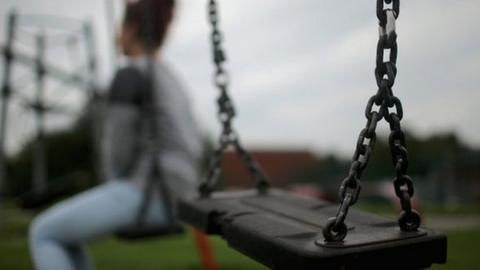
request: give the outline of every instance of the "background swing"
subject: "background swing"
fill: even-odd
[[[144,188],[142,201],[138,210],[135,223],[117,232],[116,235],[121,238],[127,240],[140,240],[145,238],[165,236],[166,235],[176,235],[184,233],[184,228],[177,220],[173,212],[171,199],[167,185],[163,179],[162,172],[159,166],[159,161],[156,154],[156,149],[151,149],[150,152],[152,165],[148,176],[147,184]],[[147,71],[144,75],[133,67],[128,69],[129,74],[134,76],[129,76],[129,82],[125,82],[128,88],[134,89],[136,93],[140,93],[141,105],[141,109],[149,112],[144,114],[151,116],[148,120],[151,124],[151,138],[158,138],[155,126],[156,116],[155,108],[153,102],[154,98],[151,96],[155,94],[153,90],[152,83],[153,57],[149,55]],[[167,219],[166,224],[159,225],[155,224],[149,224],[147,218],[148,213],[154,198],[156,193],[162,201],[165,207]],[[156,141],[153,145],[158,145]]]
[[[147,63],[146,72],[143,73],[134,68],[130,68],[126,71],[130,74],[129,81],[124,81],[121,87],[126,87],[136,95],[135,99],[139,101],[139,109],[145,111],[145,115],[149,115],[150,137],[153,142],[154,149],[149,149],[151,164],[148,176],[147,184],[144,188],[143,198],[137,213],[136,222],[116,232],[116,236],[125,240],[139,240],[147,238],[164,236],[169,235],[176,235],[184,233],[184,228],[176,218],[172,208],[173,206],[167,184],[164,179],[160,165],[160,161],[157,154],[160,143],[159,138],[159,132],[156,127],[157,117],[158,114],[154,102],[155,92],[153,86],[154,55],[155,51],[152,21],[154,15],[152,13],[154,9],[148,3],[144,7],[145,15],[142,22],[145,28],[145,32],[143,38],[147,56]],[[167,223],[160,225],[147,223],[147,217],[148,211],[154,198],[156,191],[165,206]]]
[[[243,147],[232,125],[232,120],[235,114],[233,103],[228,94],[228,75],[224,69],[225,55],[222,46],[223,37],[217,26],[219,19],[215,0],[209,0],[209,17],[212,28],[211,38],[215,68],[215,85],[220,91],[218,116],[222,126],[218,147],[212,155],[206,179],[199,188],[200,198],[181,200],[179,204],[180,218],[187,223],[207,233],[220,235],[235,249],[273,269],[420,269],[430,267],[432,263],[446,263],[446,236],[420,226],[420,215],[411,207],[410,199],[413,195],[413,183],[406,173],[408,159],[404,134],[399,124],[403,114],[400,100],[393,95],[392,88],[396,74],[397,49],[395,27],[395,21],[399,14],[399,0],[377,0],[377,13],[380,29],[375,73],[379,91],[369,99],[366,112],[367,122],[366,128],[361,131],[348,175],[339,189],[341,201],[340,207],[321,201],[302,197],[283,191],[270,188],[266,177],[260,167]],[[398,222],[355,210],[350,211],[348,220],[346,217],[350,206],[357,201],[361,188],[359,179],[368,162],[374,146],[376,125],[383,117],[390,124],[391,134],[389,140],[396,176],[394,184],[396,194],[400,199],[403,210]],[[237,192],[213,192],[218,181],[223,153],[229,146],[233,147],[251,173],[256,182],[256,189]],[[389,61],[384,61],[384,51],[389,51]],[[379,107],[378,111],[374,111],[374,105]],[[390,107],[397,111],[389,112]]]
[[[154,101],[156,93],[153,86],[154,55],[155,49],[153,38],[152,19],[154,9],[146,3],[143,23],[146,30],[143,37],[146,51],[147,51],[147,67],[144,73],[135,68],[128,69],[129,75],[129,81],[125,81],[122,86],[134,91],[136,98],[139,102],[139,109],[146,111],[145,115],[151,116],[147,120],[150,124],[150,138],[153,142],[153,147],[149,151],[151,164],[150,171],[147,176],[147,183],[144,189],[142,200],[134,223],[115,232],[115,236],[121,240],[130,241],[140,241],[153,238],[181,235],[185,233],[185,229],[176,216],[173,207],[172,196],[169,195],[170,191],[163,175],[158,156],[160,141],[156,123],[158,115]],[[193,229],[193,234],[202,264],[202,269],[209,270],[217,270],[219,268],[207,237],[199,231]],[[155,194],[159,195],[166,212],[166,224],[148,223],[148,212],[153,202]]]
[[[156,149],[151,149],[152,159],[152,164],[150,173],[148,176],[147,184],[144,188],[142,200],[134,223],[117,231],[114,235],[118,238],[125,241],[140,241],[153,238],[184,235],[186,231],[183,225],[178,221],[172,208],[172,199],[169,195],[168,187],[164,180],[161,169],[159,167],[159,162],[156,157]],[[151,95],[155,94],[151,85],[152,81],[153,58],[149,57],[146,75],[134,68],[129,69],[130,75],[136,76],[129,76],[129,81],[125,82],[127,88],[135,89],[135,93],[141,93],[142,104],[141,109],[149,111],[144,115],[149,115],[152,117],[148,121],[154,122],[157,114],[154,112],[153,99]],[[202,233],[193,229],[193,234],[202,264],[202,269],[209,270],[217,270],[219,268],[207,237]],[[164,224],[148,223],[148,212],[152,204],[156,194],[162,199],[166,213],[166,218],[167,222]],[[156,130],[152,128],[152,138],[159,138],[155,135]],[[153,123],[151,126],[156,127]]]

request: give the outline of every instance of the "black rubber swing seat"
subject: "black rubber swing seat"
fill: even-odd
[[[169,226],[147,225],[139,227],[138,225],[134,225],[123,228],[115,233],[116,236],[121,239],[130,241],[139,240],[143,240],[148,238],[170,236],[183,234],[185,232],[185,228],[180,224],[174,224]]]
[[[396,221],[352,209],[349,213],[346,223],[349,232],[344,242],[326,243],[321,232],[328,218],[335,215],[338,206],[327,202],[304,197],[276,189],[269,189],[266,194],[259,195],[256,190],[251,190],[236,192],[215,192],[210,197],[187,200],[181,200],[178,207],[181,220],[208,234],[221,235],[231,247],[272,269],[370,269],[421,269],[430,267],[432,263],[446,263],[447,236],[422,227],[417,232],[401,232]]]

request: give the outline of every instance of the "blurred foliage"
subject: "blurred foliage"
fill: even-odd
[[[441,202],[452,183],[461,186],[456,192],[460,194],[464,191],[470,192],[473,183],[477,183],[480,178],[480,151],[463,144],[454,133],[441,134],[422,139],[407,132],[406,138],[410,162],[408,172],[419,186],[424,185],[423,189],[432,191],[433,200]],[[66,195],[88,188],[98,182],[94,171],[93,148],[90,126],[91,117],[86,109],[84,114],[67,129],[46,134],[45,141],[47,152],[48,190],[55,190]],[[340,181],[345,177],[350,164],[350,159],[340,158],[334,153],[318,157],[317,165],[298,172],[298,176],[293,179],[301,179],[303,183],[321,184],[323,189],[333,194],[336,190]],[[34,138],[23,146],[20,152],[8,159],[8,186],[11,195],[18,196],[26,193],[31,190],[32,168],[32,161],[34,146]],[[366,182],[372,182],[385,180],[390,181],[395,177],[388,145],[388,139],[384,136],[379,136],[368,166],[361,179]],[[211,139],[206,142],[206,154],[212,150]],[[476,194],[470,196],[470,201],[479,199],[480,195]],[[435,187],[429,186],[432,179],[440,183]],[[206,163],[202,162],[202,166],[206,167]]]
[[[93,163],[93,148],[90,124],[91,117],[88,113],[84,113],[81,117],[72,124],[72,126],[66,129],[45,134],[44,141],[47,158],[47,189],[65,190],[82,189],[92,186],[96,182]],[[25,144],[19,152],[7,160],[8,186],[10,195],[17,196],[27,193],[32,189],[31,187],[33,168],[33,154],[35,143],[35,137]]]
[[[456,170],[465,169],[476,171],[477,176],[480,176],[480,151],[470,148],[462,143],[454,133],[439,134],[423,139],[417,137],[410,133],[406,133],[406,138],[409,155],[409,165],[408,174],[416,176],[423,176],[418,179],[422,179],[433,171],[444,169],[446,164],[452,169]],[[387,138],[380,138],[375,147],[369,166],[365,171],[364,177],[371,180],[386,178],[392,178],[394,171]]]
[[[460,174],[467,174],[478,177],[480,176],[480,151],[469,147],[465,145],[452,133],[442,134],[423,139],[421,139],[407,132],[406,137],[409,156],[409,165],[408,174],[418,176],[424,176],[419,179],[421,179],[434,171],[448,168],[456,171]],[[350,164],[350,160],[339,158],[333,155],[329,155],[318,158],[318,165],[310,170],[302,172],[302,179],[306,179],[306,182],[322,180],[322,184],[337,183],[341,179],[346,176]],[[394,175],[394,170],[390,154],[388,143],[388,139],[384,137],[380,137],[377,141],[372,155],[368,165],[364,172],[362,178],[371,181],[375,181],[392,178]]]
[[[70,195],[93,186],[100,182],[98,174],[95,170],[95,161],[93,145],[93,138],[91,129],[92,119],[97,119],[92,116],[87,108],[71,126],[65,129],[48,133],[44,135],[44,142],[46,150],[47,160],[47,189],[43,197],[60,197]],[[10,196],[19,197],[31,197],[33,166],[33,159],[35,147],[35,137],[34,137],[24,145],[19,152],[8,158],[7,162],[8,186]],[[202,172],[207,164],[207,154],[211,152],[213,148],[211,143],[212,139],[206,139],[204,155],[199,166],[202,166]]]

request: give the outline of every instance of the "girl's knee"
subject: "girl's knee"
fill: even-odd
[[[41,214],[34,218],[34,220],[30,223],[29,232],[29,238],[31,242],[35,241],[44,240],[50,237],[50,227],[48,223],[48,218],[43,214]]]
[[[45,230],[43,229],[41,223],[38,216],[30,223],[29,230],[29,236],[30,242],[37,240],[37,239],[42,237],[40,236],[44,233],[41,231]]]

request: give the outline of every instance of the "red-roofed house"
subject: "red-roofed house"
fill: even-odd
[[[301,173],[318,166],[319,161],[317,159],[312,153],[305,151],[293,151],[271,150],[265,151],[258,150],[250,152],[265,171],[274,186],[285,186],[300,182],[301,180]],[[223,164],[225,184],[229,187],[253,187],[253,181],[248,171],[234,151],[229,151],[225,153]]]

